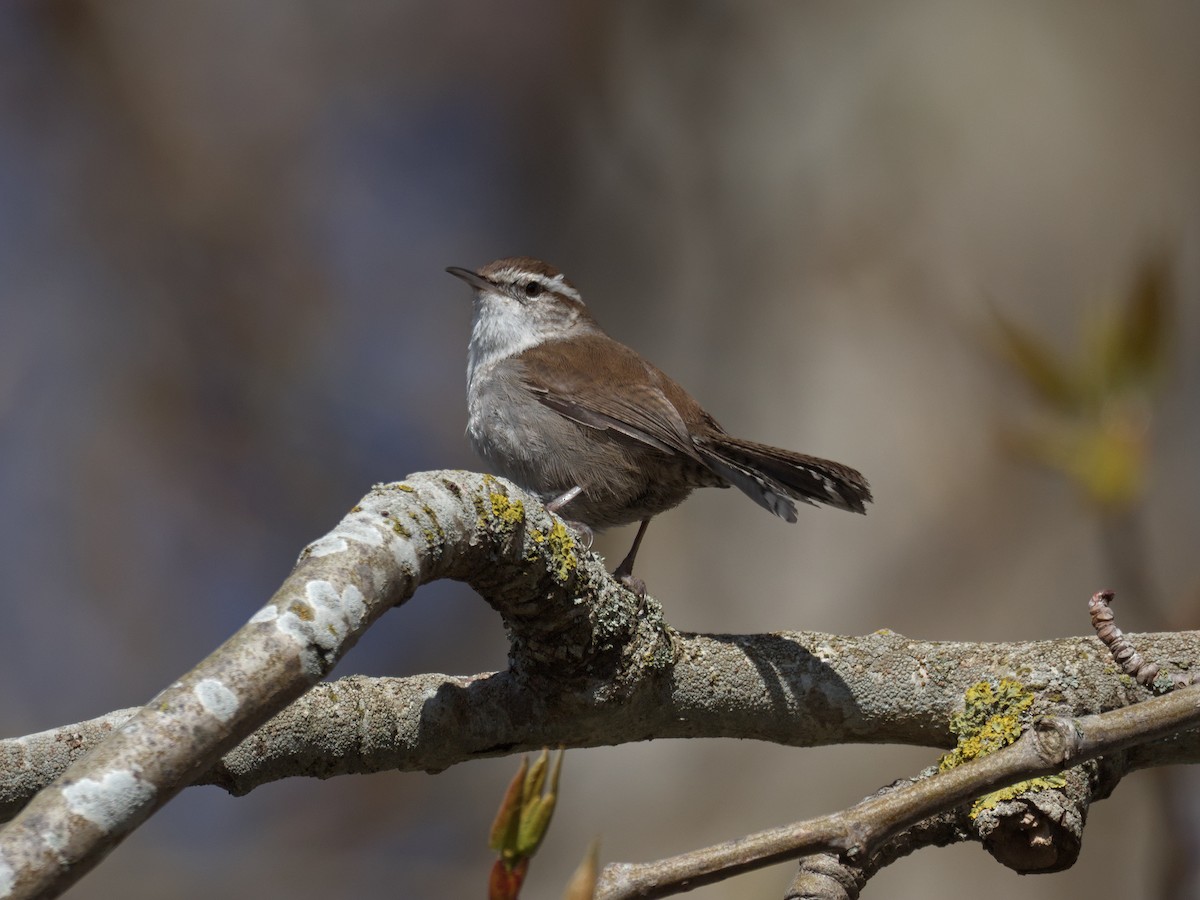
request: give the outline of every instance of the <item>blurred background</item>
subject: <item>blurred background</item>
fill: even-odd
[[[902,4],[605,2],[51,2],[0,5],[0,572],[0,734],[21,735],[144,701],[216,646],[269,598],[306,542],[326,532],[371,485],[431,468],[478,467],[463,436],[469,292],[442,270],[517,254],[546,258],[569,274],[606,328],[678,379],[734,433],[851,463],[870,477],[877,501],[866,518],[811,508],[790,528],[733,492],[703,491],[650,528],[638,568],[678,629],[737,632],[808,629],[857,634],[884,627],[922,639],[1014,641],[1087,633],[1087,597],[1113,586],[1126,630],[1196,627],[1200,584],[1194,537],[1200,529],[1200,8],[1171,2],[968,5],[938,0]],[[515,759],[422,774],[288,781],[235,800],[210,787],[186,791],[71,891],[71,898],[482,897],[490,859],[485,834]],[[841,807],[937,759],[930,748],[859,747],[794,750],[737,741],[662,742],[568,753],[558,814],[525,890],[531,900],[556,897],[595,834],[606,861],[651,859]],[[891,867],[867,889],[872,896],[1072,897],[1102,889],[1120,896],[1196,896],[1184,860],[1199,842],[1190,770],[1136,774],[1093,810],[1080,864],[1067,873],[1019,881],[973,845],[926,852]],[[431,585],[373,629],[334,674],[475,673],[504,667],[500,619],[461,584]],[[706,899],[780,896],[794,868],[784,865],[694,893]],[[624,529],[597,542],[615,565],[633,534]]]

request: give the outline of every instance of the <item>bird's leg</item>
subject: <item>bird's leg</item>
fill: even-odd
[[[639,598],[644,599],[646,592],[646,586],[643,580],[632,575],[632,570],[637,553],[650,521],[650,517],[642,520],[632,546],[625,558],[613,573],[613,577],[626,587],[635,593]]]
[[[554,514],[558,514],[565,505],[582,493],[582,488],[578,485],[576,485],[546,504],[546,509]]]
[[[546,510],[555,515],[559,515],[562,508],[582,493],[582,487],[576,485],[546,504]],[[594,540],[594,532],[590,527],[583,523],[562,516],[565,522],[574,530],[580,533],[583,540],[585,551],[590,549]]]

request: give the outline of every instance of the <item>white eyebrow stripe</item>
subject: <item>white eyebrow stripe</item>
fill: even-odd
[[[561,294],[578,302],[583,302],[580,293],[565,280],[565,276],[561,273],[552,277],[516,268],[507,269],[500,274],[500,279],[507,282],[514,283],[523,278],[527,278],[540,284],[549,291]]]
[[[560,274],[551,278],[540,275],[535,276],[540,283],[549,290],[559,293],[581,302],[581,296],[577,290],[565,282],[564,276]]]

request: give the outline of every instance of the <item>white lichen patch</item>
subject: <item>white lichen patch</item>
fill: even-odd
[[[320,538],[308,545],[302,553],[301,558],[307,557],[321,557],[335,553],[344,552],[348,547],[347,542],[335,531]]]
[[[346,585],[340,595],[330,582],[322,580],[309,581],[305,588],[308,599],[317,616],[316,624],[319,631],[326,633],[338,641],[343,640],[347,633],[360,628],[368,610],[360,590],[354,584]],[[322,647],[333,646],[322,637],[319,641]]]
[[[2,858],[0,858],[0,898],[10,896],[14,890],[15,878],[15,874],[11,866]]]
[[[388,584],[390,572],[384,569],[377,567],[371,567],[369,573],[373,592],[377,595],[386,590]]]
[[[68,841],[68,835],[65,830],[47,829],[40,832],[40,836],[42,841],[58,858],[63,859]]]
[[[85,778],[61,788],[68,810],[107,832],[120,823],[127,820],[134,811],[148,802],[156,793],[153,785],[141,779],[131,770],[119,770],[106,773],[100,780]]]
[[[415,572],[419,570],[419,558],[413,542],[407,539],[397,538],[391,541],[391,550],[396,564],[403,571]]]
[[[313,580],[306,583],[304,597],[293,600],[279,615],[276,628],[301,643],[305,669],[311,677],[318,677],[336,660],[337,652],[348,636],[362,627],[368,610],[361,591],[354,585],[346,585],[340,594],[332,583],[324,580]]]
[[[365,513],[360,513],[345,519],[341,522],[335,531],[352,541],[372,547],[381,547],[385,540],[386,533],[379,519],[374,516],[370,516]]]
[[[236,694],[218,679],[206,678],[199,681],[193,689],[194,693],[201,705],[207,712],[223,722],[227,722],[231,720],[238,710],[239,702]]]
[[[273,604],[267,604],[252,616],[249,622],[252,624],[257,624],[275,621],[279,615],[279,609]]]
[[[379,547],[383,545],[386,535],[374,518],[360,512],[352,514],[343,519],[333,531],[310,544],[305,551],[309,557],[320,557],[347,550],[351,542],[371,547]]]

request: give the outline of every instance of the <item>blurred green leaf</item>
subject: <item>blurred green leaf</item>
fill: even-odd
[[[1082,400],[1080,388],[1067,367],[1057,359],[1053,351],[1040,340],[1036,334],[1011,321],[997,310],[993,309],[993,315],[997,324],[1001,347],[1018,373],[1026,383],[1043,402],[1060,412],[1071,412],[1078,408]]]
[[[1165,363],[1167,324],[1170,318],[1172,302],[1169,293],[1169,270],[1165,260],[1160,257],[1152,257],[1141,266],[1123,311],[1120,331],[1122,338],[1115,368],[1122,377],[1119,384],[1128,382],[1143,383],[1154,379]]]
[[[1161,260],[1151,259],[1141,266],[1124,301],[1106,308],[1087,330],[1083,365],[1088,394],[1097,406],[1106,403],[1116,395],[1147,390],[1165,362],[1166,342],[1166,322],[1169,317],[1168,270]]]
[[[1038,428],[1001,432],[1004,445],[1017,456],[1060,473],[1069,479],[1085,496],[1089,502],[1104,510],[1122,509],[1136,501],[1144,488],[1147,426],[1145,417],[1131,414],[1128,407],[1115,407],[1099,421],[1083,424],[1047,424]]]
[[[1149,400],[1154,381],[1166,364],[1168,323],[1171,319],[1170,270],[1164,257],[1152,257],[1140,266],[1124,303],[1109,307],[1086,324],[1082,353],[1077,363],[1069,364],[1042,343],[1035,334],[995,313],[1001,342],[1016,371],[1040,400],[1040,424],[1002,434],[1004,445],[1019,457],[1063,474],[1094,504],[1107,512],[1122,509],[1136,502],[1144,490],[1149,436]]]

